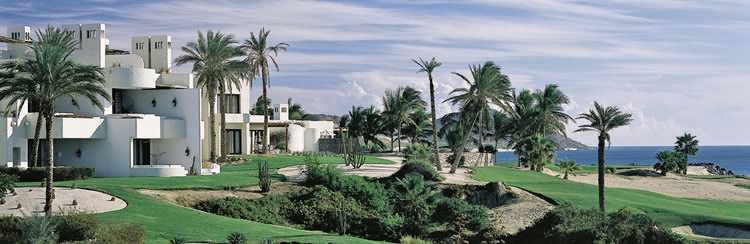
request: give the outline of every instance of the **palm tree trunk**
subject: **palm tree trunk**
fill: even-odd
[[[44,119],[44,115],[42,113],[38,113],[37,116],[36,127],[34,132],[34,136],[31,149],[32,151],[30,162],[31,166],[36,167],[40,165],[38,161],[39,149],[39,139],[41,132],[42,123]]]
[[[45,180],[45,202],[44,211],[46,215],[50,216],[52,213],[52,207],[53,199],[55,198],[54,193],[53,185],[54,167],[54,143],[52,134],[53,126],[53,112],[49,110],[47,117],[45,121],[46,125],[45,132],[46,130],[46,138],[48,145],[48,153],[47,176]]]
[[[392,130],[390,133],[390,140],[391,152],[395,152],[394,147],[394,141],[395,143],[394,134]]]
[[[437,134],[438,132],[436,128],[436,113],[435,102],[434,87],[433,78],[431,73],[428,74],[430,85],[430,91],[431,111],[432,127],[433,151],[434,155],[433,162],[435,165],[437,170],[440,171],[442,170],[442,166],[439,158],[438,143]]]
[[[398,124],[397,131],[397,135],[398,143],[399,149],[398,147],[398,152],[401,152],[402,148],[401,141],[402,136],[401,133],[401,129],[402,123],[400,119]]]
[[[457,154],[454,157],[454,162],[452,162],[451,167],[449,173],[453,174],[456,170],[461,158],[462,157],[466,142],[468,140],[468,136],[471,134],[471,130],[476,122],[479,116],[479,114],[477,114],[472,122],[468,128],[465,128],[464,134],[458,149],[455,153]]]
[[[598,161],[597,159],[598,167],[598,187],[599,207],[602,212],[605,212],[605,194],[604,190],[605,180],[605,162],[604,155],[605,139],[604,135],[600,135],[598,139]]]
[[[262,149],[264,154],[269,154],[270,152],[268,149],[269,145],[268,144],[268,131],[269,133],[268,124],[268,107],[267,90],[268,74],[266,65],[262,65],[262,80],[263,86],[262,90],[263,102],[264,125],[263,134],[263,149]]]
[[[215,101],[216,99],[213,93],[211,96],[210,94],[208,100],[209,104],[209,109],[208,107],[209,115],[209,128],[210,132],[209,147],[209,161],[214,162],[216,162],[216,146],[215,142],[216,142],[215,119]]]
[[[477,150],[481,153],[484,153],[483,136],[483,127],[484,123],[483,119],[483,115],[480,111],[479,118],[478,132],[479,134],[479,150]],[[486,160],[483,156],[482,158],[483,160],[482,164],[486,164]]]
[[[226,111],[226,101],[225,94],[226,92],[223,85],[220,88],[219,102],[220,112],[220,131],[219,136],[221,145],[219,160],[221,162],[225,161],[227,156],[227,149],[226,126],[226,117],[225,119]]]

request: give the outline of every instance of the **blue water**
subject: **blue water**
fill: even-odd
[[[750,175],[750,146],[700,146],[697,155],[689,157],[689,163],[710,162],[715,163],[729,170],[732,170],[735,174]],[[673,150],[673,147],[668,146],[628,147],[614,147],[614,146],[605,151],[606,164],[630,165],[628,164],[643,165],[652,165],[657,162],[655,156],[657,152],[667,150]],[[595,147],[587,150],[565,151],[558,151],[556,155],[556,160],[569,159],[575,160],[580,164],[595,164],[597,159],[597,151]],[[511,152],[498,152],[497,157],[497,162],[517,162],[517,157]]]

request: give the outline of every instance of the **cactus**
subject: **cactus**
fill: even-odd
[[[352,168],[358,169],[365,164],[366,158],[364,154],[360,151],[355,151],[357,152],[352,152],[350,157],[351,159],[351,165],[354,167]]]
[[[260,161],[258,165],[258,171],[259,185],[262,193],[269,192],[270,190],[271,181],[268,167],[268,162],[266,161]]]
[[[346,212],[343,208],[339,207],[336,211],[337,219],[337,233],[340,235],[345,235],[348,228],[348,226]]]

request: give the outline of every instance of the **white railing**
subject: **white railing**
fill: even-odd
[[[186,176],[188,172],[182,165],[132,165],[130,171],[130,176],[148,176],[161,177],[182,176]]]

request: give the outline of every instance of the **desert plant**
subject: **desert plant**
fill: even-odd
[[[81,213],[77,212],[73,212],[55,218],[56,225],[55,229],[59,236],[59,242],[69,242],[90,240],[95,238],[98,222],[96,218],[93,214]]]
[[[262,193],[270,192],[271,182],[268,166],[268,162],[266,161],[260,161],[258,165],[258,171],[259,185]]]
[[[575,176],[575,171],[580,170],[580,168],[577,164],[575,160],[561,160],[557,165],[560,169],[560,171],[564,174],[563,179],[568,179],[568,175],[571,174]]]
[[[403,215],[406,221],[405,230],[408,234],[419,236],[426,234],[427,228],[426,224],[429,216],[432,211],[434,201],[436,196],[435,185],[425,182],[421,175],[409,175],[402,179],[398,179],[391,188],[394,193],[394,199],[396,210],[399,214]]]
[[[244,234],[237,232],[231,232],[227,237],[227,242],[230,244],[243,244],[247,243],[247,239]]]
[[[350,153],[350,156],[351,164],[354,169],[358,169],[362,167],[365,163],[366,162],[366,158],[364,154],[360,151],[357,151]]]
[[[21,221],[22,229],[22,238],[21,243],[30,244],[40,244],[57,243],[59,237],[57,232],[55,230],[56,226],[52,217],[50,216],[42,216],[37,215],[25,218]]]

